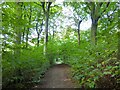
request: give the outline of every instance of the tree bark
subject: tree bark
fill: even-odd
[[[40,39],[40,34],[38,34],[37,41],[37,47],[39,47],[39,41],[40,43],[39,37]]]
[[[29,31],[29,27],[26,32],[26,43],[25,41],[26,44],[25,46],[27,49],[28,45],[28,39]]]
[[[43,29],[43,19],[42,22],[40,25],[40,29],[38,29],[38,19],[36,25],[37,38],[37,48],[39,45],[40,40],[38,39],[40,39],[40,35]]]
[[[92,17],[92,21],[91,32],[91,43],[92,45],[96,45],[97,43],[97,36],[96,38],[97,34],[97,29],[98,23],[98,19],[93,19]]]
[[[30,27],[28,27],[27,31],[26,32],[26,49],[28,46],[28,38]],[[30,4],[30,11],[29,22],[29,26],[31,25],[31,20],[32,8]]]
[[[53,40],[55,36],[55,31],[53,29]]]
[[[39,45],[39,39],[40,31],[38,31],[38,22],[37,21],[36,26],[37,38],[37,48]]]
[[[78,24],[78,45],[80,45],[80,25],[82,21],[81,19]]]
[[[90,2],[89,4],[87,4],[89,9],[90,9],[91,12],[92,26],[91,26],[91,43],[92,45],[96,45],[97,44],[97,37],[96,36],[97,36],[97,26],[98,26],[98,21],[99,19],[103,15],[104,12],[106,12],[107,9],[106,8],[108,8],[109,5],[110,5],[110,2],[107,2],[106,7],[102,12],[100,12],[100,9],[103,4],[103,3],[95,3],[95,2]],[[99,12],[98,12],[99,11]],[[100,13],[99,12],[100,12]],[[99,14],[98,13],[99,13]]]
[[[22,35],[22,41],[24,44],[25,39],[25,35],[26,27],[25,25],[24,28]],[[24,21],[26,18],[26,13],[24,16]],[[25,9],[25,4],[24,6],[24,11]]]
[[[25,32],[26,28],[24,26],[24,32],[23,30],[22,37],[23,41],[22,41],[24,44],[25,36]]]
[[[44,37],[44,55],[46,54],[47,51],[47,42],[48,42],[48,22],[49,22],[49,11],[50,11],[50,6],[52,4],[52,2],[42,2],[42,7],[45,15],[45,37]],[[45,7],[45,4],[46,4],[46,7]],[[45,9],[46,8],[46,9]]]
[[[48,14],[50,13],[46,13],[45,17],[46,15],[45,24],[45,34],[44,43],[45,47],[44,48],[44,52],[46,52],[47,48],[48,36],[48,25],[49,15]]]

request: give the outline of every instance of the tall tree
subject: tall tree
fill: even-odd
[[[31,4],[29,4],[29,8],[28,21],[28,26],[26,32],[26,49],[28,46],[28,37],[31,25],[31,21],[32,13],[32,8]]]
[[[78,39],[78,45],[80,45],[80,26],[81,22],[85,19],[87,19],[87,15],[82,9],[82,3],[80,2],[70,2],[68,3],[68,2],[64,4],[70,6],[71,6],[73,10],[73,17],[69,17],[72,18],[73,18],[75,23],[76,28],[77,26]]]
[[[38,24],[39,26],[38,22],[37,20],[36,26],[37,38],[37,46],[39,46],[40,39],[40,35],[43,29],[43,19],[40,25],[40,28],[38,28]]]
[[[90,11],[89,13],[91,17],[92,22],[91,31],[91,44],[95,45],[97,42],[97,36],[96,38],[97,35],[97,31],[98,23],[99,19],[105,14],[105,12],[111,11],[109,10],[110,6],[110,2],[86,2],[86,4]]]
[[[49,17],[50,7],[52,3],[53,2],[41,2],[43,10],[45,17],[45,31],[44,44],[44,54],[46,54],[47,47],[48,37],[48,27]]]
[[[56,23],[57,19],[58,20],[62,22],[60,19],[60,16],[63,16],[61,15],[62,13],[62,7],[58,5],[53,5],[55,6],[51,6],[50,17],[50,29],[52,29],[48,32],[51,33],[52,30],[53,34],[52,32],[53,37],[52,40],[54,37],[56,32],[57,32],[56,28],[59,27]]]

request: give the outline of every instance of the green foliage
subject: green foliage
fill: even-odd
[[[42,77],[44,77],[41,75],[43,75],[49,66],[49,62],[44,56],[42,52],[42,47],[38,48],[22,50],[21,52],[21,55],[18,57],[17,57],[13,54],[11,53],[13,52],[8,52],[4,54],[3,55],[2,66],[3,64],[3,85],[7,86],[7,85],[11,84],[9,85],[20,83],[35,82],[40,82]]]
[[[46,57],[50,62],[51,65],[55,64],[55,60],[58,58],[59,50],[58,46],[59,47],[58,42],[55,42],[53,39],[52,41],[49,41],[47,49],[47,53]]]
[[[43,38],[41,38],[40,47],[31,47],[31,45],[27,45],[29,40],[30,44],[35,44],[36,39],[31,38],[30,33],[34,34],[35,28],[36,23],[40,24],[45,19],[43,11],[41,6],[41,2],[22,2],[18,3],[14,2],[8,3],[10,2],[4,2],[2,5],[2,39],[3,43],[2,52],[2,66],[3,87],[9,86],[15,84],[15,87],[25,87],[24,84],[27,83],[36,83],[40,82],[45,72],[50,66],[55,64],[55,60],[60,59],[65,63],[71,65],[72,77],[79,82],[80,87],[91,88],[111,88],[118,89],[120,85],[120,62],[117,58],[117,52],[120,53],[117,49],[118,42],[117,37],[117,31],[118,15],[116,3],[110,3],[108,7],[106,7],[108,2],[102,3],[104,2],[98,3],[88,3],[84,2],[82,3],[70,2],[66,4],[73,8],[73,14],[76,25],[80,19],[87,19],[87,15],[90,14],[95,19],[100,18],[98,22],[97,39],[97,45],[90,45],[90,37],[91,33],[90,30],[86,31],[81,31],[81,39],[80,46],[78,46],[77,41],[77,32],[70,27],[72,26],[68,26],[66,31],[65,31],[59,36],[60,33],[56,31],[54,38],[50,38],[49,42],[47,43],[47,47],[46,56],[44,55],[43,50]],[[62,11],[62,6],[52,5],[50,11],[50,18],[52,23],[51,26],[55,29],[59,28],[58,24],[55,28],[56,23],[55,22]],[[59,37],[63,38],[59,40]],[[40,26],[38,28],[40,31]],[[51,34],[51,31],[48,33]],[[48,35],[51,37],[53,36]],[[119,58],[119,53],[118,56]]]
[[[91,45],[86,38],[82,37],[82,41],[83,39],[81,46],[77,46],[75,42],[74,43],[69,40],[62,44],[60,49],[61,53],[61,55],[63,58],[64,62],[70,64],[72,68],[72,75],[78,82],[79,80],[80,87],[86,87],[84,88],[90,87],[88,88],[93,88],[97,87],[101,88],[105,87],[104,88],[112,87],[110,88],[118,88],[119,84],[119,76],[120,72],[119,67],[120,69],[120,63],[117,58],[117,35],[115,31],[112,35],[113,37],[110,39],[106,37],[104,38],[103,39],[101,35],[101,39],[99,39],[98,44],[95,46]],[[90,32],[87,32],[85,33],[81,33],[83,34],[83,36],[88,34],[85,34]],[[107,36],[109,37],[108,33]],[[111,41],[112,39],[112,43]],[[105,78],[107,79],[104,79]],[[101,83],[102,82],[104,83]]]

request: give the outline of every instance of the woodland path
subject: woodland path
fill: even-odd
[[[55,65],[49,69],[46,73],[44,78],[43,79],[41,85],[36,86],[33,88],[77,88],[77,84],[74,82],[73,81],[72,79],[71,81],[70,74],[70,67],[68,65],[64,64],[57,64],[59,65]]]

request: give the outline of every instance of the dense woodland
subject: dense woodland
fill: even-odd
[[[9,87],[13,86],[19,88],[23,88],[37,84],[41,83],[41,79],[46,71],[47,70],[58,61],[60,61],[71,66],[72,78],[78,82],[80,88],[84,87],[85,88],[107,88],[120,89],[120,36],[119,13],[118,15],[119,9],[119,2],[63,2],[62,4],[58,4],[54,2],[3,2],[1,8],[2,6],[2,87]],[[87,30],[81,30],[81,22],[88,21],[88,15],[92,22],[91,27]],[[72,28],[69,24],[63,28],[62,23],[66,18],[73,19],[75,28]],[[72,8],[73,12],[73,16],[65,16],[62,12],[64,8],[62,7]],[[55,22],[60,21],[59,25]],[[59,30],[56,29],[59,27]]]

